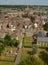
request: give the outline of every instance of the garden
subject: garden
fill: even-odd
[[[14,65],[14,62],[17,55],[17,47],[19,43],[19,40],[14,39],[10,38],[12,37],[8,34],[7,33],[4,39],[5,40],[0,40],[0,65]]]
[[[27,36],[26,34],[24,35],[23,44],[24,42],[23,46],[27,48],[32,48],[32,40],[33,42],[32,36]]]
[[[39,48],[37,53],[33,54],[30,54],[31,51],[32,53],[33,48],[23,48],[22,54],[21,58],[20,63],[19,65],[48,65],[48,53],[45,49],[41,49]]]

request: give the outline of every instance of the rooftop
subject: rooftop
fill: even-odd
[[[37,37],[45,37],[45,33],[42,31],[38,31],[37,33]]]
[[[48,42],[48,37],[38,37],[37,40],[39,42]]]

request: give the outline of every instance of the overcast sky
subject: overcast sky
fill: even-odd
[[[0,5],[48,5],[48,0],[0,0]]]

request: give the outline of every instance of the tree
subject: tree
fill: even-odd
[[[32,22],[36,21],[35,20],[35,17],[33,16],[31,16],[29,17]]]
[[[19,43],[19,40],[13,39],[10,41],[10,46],[14,46],[17,47]]]
[[[38,50],[38,46],[35,44],[33,44],[32,47],[33,51],[32,49],[32,54],[36,54]]]
[[[45,23],[45,25],[43,25],[44,30],[47,31],[48,31],[48,23]]]
[[[4,39],[4,44],[5,46],[10,44],[11,38],[12,37],[8,34],[7,33]]]
[[[19,40],[13,39],[10,38],[12,37],[8,34],[7,33],[4,39],[4,45],[7,46],[16,46],[17,47],[19,43]]]

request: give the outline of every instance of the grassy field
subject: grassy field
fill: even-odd
[[[29,56],[31,55],[28,53],[28,52],[32,50],[32,48],[23,48],[21,59],[21,61],[24,60]]]
[[[0,65],[14,65],[14,62],[10,62],[4,61],[0,61]]]
[[[8,51],[12,51],[10,50],[15,51],[18,49],[15,47],[6,47],[1,56],[0,57],[0,65],[14,65],[14,62],[15,56],[6,56],[6,52]]]

